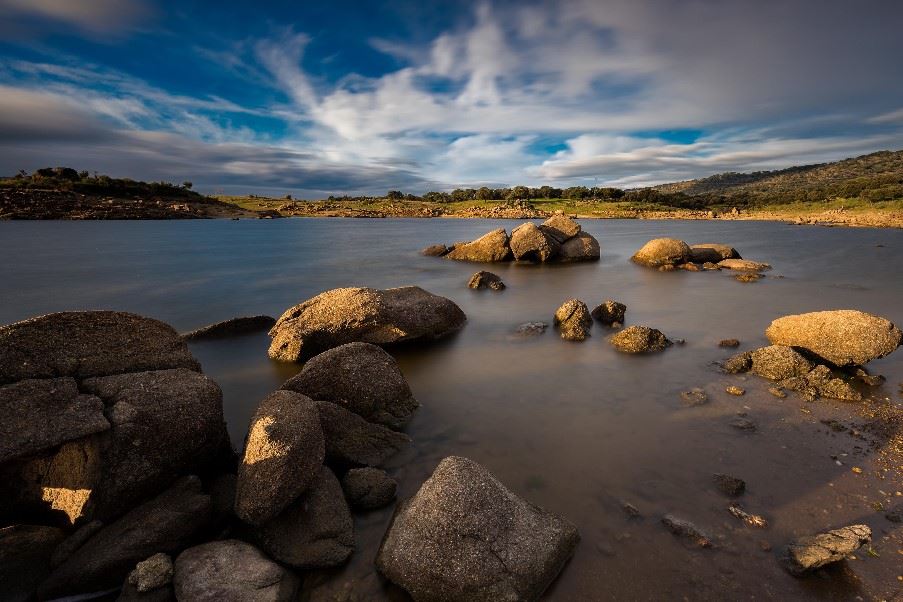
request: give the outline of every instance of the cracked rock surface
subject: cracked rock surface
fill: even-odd
[[[844,527],[810,536],[803,537],[789,544],[785,549],[784,564],[788,571],[795,575],[800,575],[841,560],[858,549],[862,546],[871,542],[871,529],[866,525],[859,524]]]

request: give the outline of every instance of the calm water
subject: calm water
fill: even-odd
[[[903,323],[903,231],[811,228],[755,222],[583,221],[584,228],[601,240],[602,261],[584,265],[491,267],[509,286],[503,293],[467,290],[466,281],[480,266],[418,256],[417,250],[431,243],[472,239],[496,226],[511,228],[519,222],[485,220],[287,220],[150,222],[0,222],[0,324],[62,309],[122,309],[162,319],[182,331],[238,315],[279,314],[286,308],[327,289],[343,286],[387,287],[414,284],[457,301],[469,318],[465,329],[456,337],[429,347],[393,350],[422,407],[408,429],[415,446],[390,461],[388,469],[400,481],[400,497],[411,496],[443,456],[459,453],[482,463],[518,494],[575,522],[583,538],[574,558],[547,594],[549,600],[890,598],[902,588],[901,533],[872,505],[903,487],[892,472],[883,481],[872,474],[871,441],[828,430],[822,418],[861,423],[860,405],[772,398],[763,380],[722,376],[711,364],[730,354],[716,347],[721,338],[740,338],[744,349],[765,344],[763,331],[773,318],[790,313],[852,306]],[[204,368],[223,387],[230,434],[239,447],[256,403],[298,369],[267,360],[265,334],[191,346]],[[615,353],[598,324],[586,343],[565,342],[551,329],[536,339],[515,340],[510,333],[522,321],[550,321],[558,304],[573,296],[592,306],[610,297],[628,304],[627,323],[651,325],[687,342],[654,356],[634,357]],[[727,273],[660,273],[632,265],[627,258],[648,239],[668,235],[694,242],[728,242],[746,257],[775,265],[764,281],[739,284]],[[876,558],[863,554],[827,579],[793,580],[777,565],[776,552],[792,536],[854,522],[867,522],[874,531]],[[362,599],[404,598],[375,579],[371,563],[392,509],[356,517],[358,549],[349,566],[311,589],[312,599],[327,599],[339,591],[359,591]],[[728,502],[711,487],[712,472],[728,472],[748,481],[743,507],[770,520],[766,530],[749,529],[725,512]],[[667,511],[691,520],[717,537],[715,550],[692,550],[662,528],[657,519]],[[869,366],[888,377],[888,384],[870,391],[875,398],[899,401],[896,383],[903,381],[903,351]],[[697,386],[707,389],[712,402],[696,409],[681,407],[679,392]],[[759,424],[752,434],[728,426],[740,411]],[[637,505],[645,518],[629,520],[621,510],[621,500]],[[728,383],[747,387],[748,395],[738,398],[722,393]]]

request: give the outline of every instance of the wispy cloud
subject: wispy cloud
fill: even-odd
[[[43,18],[91,32],[105,32],[118,31],[133,26],[152,13],[149,7],[143,0],[0,0],[0,14],[14,19],[29,18]]]

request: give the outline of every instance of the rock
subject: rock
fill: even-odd
[[[734,420],[729,425],[738,430],[745,431],[755,431],[757,427],[755,423],[750,419],[741,417]]]
[[[740,254],[732,247],[728,245],[717,243],[703,243],[690,246],[690,261],[703,264],[707,262],[716,264],[725,259],[741,259]]]
[[[718,262],[718,264],[721,268],[740,271],[755,272],[759,272],[771,269],[770,264],[741,259],[725,259]]]
[[[680,395],[683,401],[683,405],[688,406],[698,406],[703,405],[708,402],[708,397],[704,390],[700,388],[694,388],[690,390],[682,392]]]
[[[734,279],[740,282],[747,283],[756,282],[765,276],[760,275],[762,274],[747,272],[734,275]]]
[[[779,380],[808,374],[815,365],[791,347],[780,345],[773,345],[757,349],[751,352],[751,372],[758,375],[771,380]]]
[[[548,325],[546,322],[528,322],[518,326],[515,330],[515,334],[522,337],[537,336],[543,334]]]
[[[322,353],[308,361],[300,373],[283,384],[283,388],[301,393],[319,401],[331,401],[361,416],[367,420],[396,429],[404,427],[409,421],[419,405],[412,393],[394,358],[378,346],[365,343],[349,343]]]
[[[300,496],[317,476],[325,457],[325,441],[317,406],[309,397],[292,391],[280,390],[271,394],[261,402],[251,422],[243,457],[238,469],[236,485],[235,514],[249,524],[259,525],[275,517]]]
[[[509,260],[512,256],[507,233],[502,227],[490,232],[471,242],[457,245],[445,256],[450,259],[479,262],[496,262]]]
[[[759,528],[764,528],[768,526],[767,520],[763,517],[759,515],[752,514],[744,510],[740,504],[736,502],[734,502],[729,505],[728,510],[733,516],[741,520],[749,526]]]
[[[354,549],[353,521],[340,484],[330,469],[323,466],[307,492],[278,516],[265,524],[252,530],[252,537],[256,544],[273,559],[297,568],[307,569],[332,567],[341,565],[349,558]]]
[[[235,601],[288,602],[296,599],[301,581],[293,574],[269,559],[255,547],[247,543],[232,539],[207,543],[186,550],[176,558],[173,583],[177,600],[204,602]]]
[[[574,552],[579,539],[576,528],[565,520],[522,500],[509,491],[484,468],[471,460],[453,456],[444,459],[416,494],[398,507],[377,554],[376,563],[378,569],[386,578],[405,589],[415,600],[472,601],[517,600],[537,600],[554,579]]]
[[[52,527],[33,525],[14,525],[0,528],[0,599],[7,602],[26,602],[33,599],[35,589],[46,578],[50,571],[50,559],[54,550],[64,537],[63,531]]]
[[[50,379],[30,379],[11,384],[0,386],[0,415],[4,416],[0,424],[0,463],[57,446],[62,443],[109,429],[111,425],[103,415],[104,403],[94,395],[83,395],[79,393],[77,382],[70,377]]]
[[[903,507],[889,511],[885,515],[885,519],[891,522],[899,523],[903,522]]]
[[[410,444],[411,440],[407,435],[370,422],[332,402],[316,402],[325,438],[326,456],[330,462],[349,463],[357,465],[378,466]]]
[[[128,582],[136,588],[138,592],[142,593],[166,586],[171,583],[173,575],[173,564],[170,556],[163,553],[157,553],[145,560],[138,563],[135,568],[128,576]]]
[[[733,374],[747,372],[751,369],[752,363],[752,356],[751,352],[743,352],[730,357],[722,363],[722,368],[726,373]]]
[[[397,483],[382,470],[374,468],[359,468],[349,470],[342,479],[341,484],[347,500],[353,508],[366,510],[380,508],[390,504],[395,498]]]
[[[706,262],[702,264],[702,267],[704,271],[720,271],[721,268],[715,263],[710,262]]]
[[[745,390],[740,387],[731,385],[726,387],[725,390],[728,393],[735,396],[741,396],[745,394]]]
[[[526,222],[515,228],[512,232],[509,244],[514,259],[518,261],[537,262],[547,262],[556,256],[560,248],[560,242],[551,236],[531,222]]]
[[[487,271],[479,271],[472,276],[467,286],[472,289],[483,289],[488,288],[493,290],[500,291],[505,289],[505,285],[499,276]]]
[[[561,244],[557,259],[561,262],[591,261],[600,259],[600,245],[596,238],[585,232],[579,232],[578,234]]]
[[[779,387],[769,387],[768,392],[775,397],[782,399],[786,397],[786,393]]]
[[[680,537],[685,538],[700,547],[707,548],[713,545],[711,538],[691,522],[678,518],[668,513],[661,520],[662,524],[673,534]]]
[[[620,351],[633,354],[656,352],[662,351],[673,344],[660,330],[643,326],[634,325],[626,328],[613,336],[609,340],[610,344]]]
[[[695,263],[690,262],[678,265],[677,267],[684,270],[688,271],[697,272],[703,271],[705,269],[700,265]]]
[[[642,515],[638,508],[632,504],[623,500],[621,503],[621,507],[625,514],[630,518],[641,518]]]
[[[262,315],[247,317],[238,317],[212,324],[181,335],[184,340],[208,340],[225,338],[266,331],[276,324],[276,319],[270,316]]]
[[[41,599],[99,591],[118,587],[137,563],[159,552],[174,554],[188,545],[209,524],[211,509],[210,497],[202,492],[198,477],[186,477],[178,481],[167,491],[130,511],[121,518],[102,529],[82,546],[67,560],[54,570],[48,579],[40,586],[38,594]]]
[[[562,304],[556,311],[554,317],[554,323],[559,328],[561,338],[568,340],[579,341],[583,341],[587,337],[592,326],[592,318],[587,307],[583,302],[576,299],[569,299]]]
[[[736,339],[724,339],[719,342],[718,346],[726,348],[734,348],[739,347],[740,341]]]
[[[785,568],[792,574],[797,576],[841,560],[864,545],[871,542],[871,530],[867,525],[857,524],[809,536],[802,537],[791,543],[785,549],[783,559]]]
[[[631,259],[636,263],[649,267],[674,266],[678,264],[683,264],[688,262],[690,258],[690,248],[684,241],[668,238],[661,238],[652,240],[645,244],[640,250],[635,253]]]
[[[70,557],[89,539],[99,531],[104,525],[102,521],[96,520],[82,525],[58,545],[54,551],[50,559],[50,566],[53,570]]]
[[[560,244],[562,244],[569,240],[581,234],[581,226],[573,219],[563,214],[555,214],[538,227],[554,239]]]
[[[116,598],[116,602],[177,602],[172,585],[168,585],[146,592],[139,592],[136,587],[126,580],[123,584],[118,598]]]
[[[199,365],[174,329],[162,322],[128,313],[109,311],[84,311],[55,313],[0,327],[0,384],[27,379],[71,376],[78,379],[123,373],[182,368],[198,371]]]
[[[866,369],[861,367],[857,367],[854,372],[855,378],[861,382],[871,387],[881,386],[886,382],[886,378],[882,375],[871,375]]]
[[[616,324],[623,324],[625,321],[625,316],[627,308],[625,304],[609,299],[593,309],[591,313],[592,317],[607,326],[613,326]]]
[[[380,290],[365,288],[345,288],[330,290],[287,310],[270,331],[272,341],[269,351],[270,358],[282,361],[305,361],[324,351],[348,343],[357,341],[381,345],[405,342],[437,339],[452,333],[463,327],[466,317],[459,307],[448,299],[430,293],[416,286]]]
[[[766,336],[774,344],[801,348],[839,367],[861,365],[889,354],[899,346],[903,337],[900,329],[886,319],[856,310],[834,310],[786,316],[773,321],[766,331]]]
[[[731,497],[735,497],[743,494],[746,486],[745,481],[733,476],[721,473],[714,473],[713,479],[717,489],[725,495]]]
[[[862,401],[862,394],[853,388],[851,384],[839,378],[831,378],[817,387],[819,395],[826,398],[834,399],[844,401],[857,402]]]
[[[444,256],[449,253],[451,249],[450,249],[443,244],[434,244],[436,245],[431,245],[421,250],[420,254],[424,256],[437,257]]]

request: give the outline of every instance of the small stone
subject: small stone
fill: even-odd
[[[740,345],[740,341],[737,339],[724,339],[719,342],[719,347],[731,348],[735,348]]]
[[[681,397],[685,406],[699,406],[707,403],[708,399],[707,395],[703,389],[699,388],[694,388],[688,391],[681,392]]]
[[[171,583],[173,575],[173,563],[171,557],[164,553],[158,553],[137,564],[135,569],[130,574],[128,578],[129,583],[134,586],[141,593],[147,592],[167,585]]]
[[[740,282],[745,283],[755,282],[759,280],[765,276],[757,273],[750,272],[748,273],[735,274],[734,279]]]
[[[718,490],[725,495],[731,497],[735,497],[741,495],[745,492],[746,483],[743,480],[733,476],[721,473],[714,473],[713,479]]]
[[[515,335],[527,337],[542,335],[548,326],[548,324],[544,322],[528,322],[518,326],[515,330]]]
[[[725,388],[725,391],[730,394],[736,396],[741,396],[745,395],[745,391],[743,388],[736,386],[732,385]]]
[[[622,509],[629,518],[637,518],[641,517],[640,511],[632,504],[622,500],[621,505]]]
[[[593,309],[591,313],[592,317],[605,325],[612,327],[616,324],[623,324],[627,307],[625,304],[618,302],[614,300],[608,299]]]
[[[738,418],[730,423],[730,427],[731,426],[739,430],[748,431],[752,431],[756,430],[756,424],[749,419],[745,418]]]
[[[769,387],[768,390],[769,393],[774,396],[782,399],[787,397],[786,393],[779,387]]]
[[[764,528],[767,527],[767,523],[766,519],[760,516],[746,512],[738,503],[734,502],[728,507],[728,511],[734,516],[742,521],[749,526],[760,528]]]
[[[692,523],[669,514],[663,517],[661,521],[664,526],[675,535],[685,538],[700,547],[707,548],[713,546],[711,538]]]
[[[488,288],[497,291],[505,290],[506,286],[498,275],[487,271],[478,271],[469,279],[468,287],[472,289],[484,289]]]

